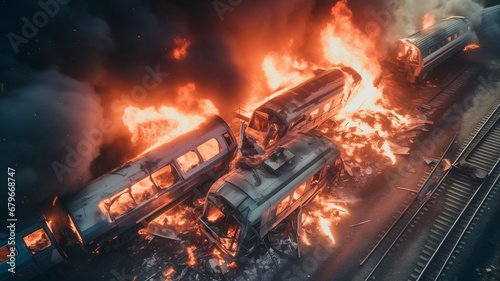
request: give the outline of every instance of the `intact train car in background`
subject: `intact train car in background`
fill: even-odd
[[[256,150],[261,154],[284,136],[289,133],[301,131],[306,132],[316,127],[323,122],[338,113],[355,94],[359,87],[361,80],[361,76],[353,69],[349,67],[337,67],[332,69],[326,70],[295,87],[271,99],[260,106],[254,111],[247,127],[241,144],[244,150]],[[255,149],[257,144],[259,148]]]
[[[475,36],[471,24],[468,19],[461,17],[450,17],[424,30],[397,41],[394,45],[387,60],[387,65],[396,76],[406,79],[413,83],[425,79],[427,73],[456,53],[460,52],[464,47],[473,42]]]
[[[198,129],[185,134],[173,140],[129,163],[94,181],[80,191],[70,197],[63,200],[65,207],[73,220],[80,235],[84,246],[90,250],[109,241],[143,221],[191,195],[194,188],[212,183],[228,170],[229,165],[235,154],[237,146],[233,133],[225,122],[220,117],[215,117],[206,123],[200,125]]]
[[[493,6],[483,9],[481,16],[481,24],[476,28],[476,32],[479,40],[483,40],[498,46],[500,43],[500,5]]]
[[[332,169],[340,169],[341,163],[339,150],[336,145],[319,132],[313,130],[307,133],[299,132],[280,141],[275,149],[258,166],[248,169],[237,169],[222,177],[210,188],[204,207],[204,212],[200,219],[201,223],[200,227],[205,236],[220,249],[227,259],[232,260],[251,253],[255,244],[259,242],[267,233],[291,214],[312,200],[317,193],[327,184],[327,179],[332,176]]]

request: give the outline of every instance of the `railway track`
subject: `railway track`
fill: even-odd
[[[419,193],[415,195],[391,226],[387,228],[378,241],[365,258],[360,263],[368,273],[365,280],[388,280],[388,271],[394,280],[438,280],[449,262],[455,254],[464,235],[473,224],[474,219],[482,210],[490,195],[496,193],[500,186],[499,180],[500,174],[500,105],[498,105],[482,120],[468,142],[462,147],[451,168],[442,174],[435,168],[423,183]],[[407,266],[399,272],[398,278],[394,279],[394,270],[403,257]],[[478,176],[482,173],[485,177],[483,181],[471,177],[472,172]],[[411,257],[403,256],[410,249],[414,249],[415,254]]]

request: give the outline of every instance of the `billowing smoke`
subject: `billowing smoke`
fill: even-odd
[[[435,16],[436,20],[440,20],[452,16],[463,16],[468,18],[474,26],[480,25],[482,7],[472,0],[429,0],[415,1],[407,0],[403,1],[387,0],[386,4],[390,11],[394,16],[394,21],[392,25],[394,38],[390,39],[396,39],[403,38],[416,32],[422,28],[422,22],[423,18],[426,13]]]
[[[269,52],[291,51],[302,58],[312,61],[319,59],[320,46],[315,42],[319,42],[319,27],[333,4],[329,1],[299,0],[257,1],[117,1],[41,0],[28,3],[5,1],[0,4],[1,30],[0,112],[3,123],[0,133],[3,169],[10,166],[17,170],[17,198],[29,204],[70,193],[82,187],[89,180],[123,163],[138,153],[122,120],[124,109],[130,105],[146,108],[152,106],[177,106],[179,88],[193,83],[193,91],[189,93],[195,100],[210,99],[222,114],[235,109],[251,95],[269,95],[268,89],[258,83],[265,80],[261,68],[262,61]],[[199,110],[203,105],[190,104],[182,110]],[[185,50],[175,55],[173,51],[181,45]]]

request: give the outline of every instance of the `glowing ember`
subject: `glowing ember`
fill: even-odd
[[[175,207],[155,218],[152,222],[160,225],[167,226],[174,228],[178,231],[183,231],[196,225],[196,220],[188,220],[187,218],[190,214],[188,213],[192,212],[192,208],[185,206],[179,205]]]
[[[195,90],[194,84],[190,83],[179,89],[179,108],[163,106],[157,108],[153,107],[149,107],[142,109],[132,106],[128,106],[125,110],[122,119],[127,128],[132,134],[131,142],[136,143],[140,140],[143,143],[151,145],[147,151],[169,141],[182,134],[195,129],[211,115],[218,114],[218,110],[210,100],[202,99],[196,102],[196,106],[193,106],[195,100],[190,96],[191,92]],[[203,114],[192,114],[186,113],[180,110],[180,108],[195,107],[195,110]]]
[[[196,249],[196,246],[190,246],[186,248],[186,249],[188,253],[189,261],[185,263],[192,267],[197,264],[195,256],[193,251]]]
[[[313,201],[313,204],[307,207],[312,209],[313,212],[303,213],[303,224],[301,236],[301,241],[306,245],[310,246],[311,243],[305,231],[306,228],[311,228],[318,224],[320,224],[316,226],[335,244],[335,240],[333,234],[330,228],[333,221],[339,221],[343,215],[347,215],[348,213],[347,209],[337,204],[335,198],[328,196],[330,195],[323,194]]]
[[[191,44],[188,40],[184,38],[176,37],[175,39],[174,37],[174,42],[177,47],[173,50],[172,55],[175,59],[179,60],[185,58],[187,55],[187,49],[190,45]]]
[[[474,44],[470,44],[464,47],[463,51],[467,51],[476,49],[480,47],[478,43],[472,43]]]
[[[52,204],[52,206],[55,206],[55,204],[58,198],[58,196],[54,197]]]
[[[436,16],[432,14],[428,13],[425,13],[422,19],[422,30],[424,30],[436,24]]]
[[[167,277],[172,275],[177,272],[171,267],[170,268],[166,270],[163,274],[164,277]]]

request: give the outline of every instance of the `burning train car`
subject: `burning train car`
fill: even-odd
[[[203,214],[200,218],[202,233],[221,250],[227,259],[232,260],[251,253],[255,246],[267,233],[295,211],[310,202],[327,183],[328,179],[332,177],[334,169],[341,169],[340,152],[336,145],[317,131],[313,130],[307,133],[299,132],[280,141],[275,149],[259,164],[254,167],[242,168],[235,170],[221,178],[211,187],[206,200]]]
[[[8,266],[7,254],[12,250],[16,252],[16,274],[3,270],[0,280],[27,280],[53,267],[65,259],[74,260],[99,247],[112,245],[119,242],[121,235],[146,219],[150,219],[192,195],[196,188],[207,188],[228,170],[230,164],[236,153],[237,146],[234,135],[228,125],[219,117],[215,116],[195,130],[187,133],[127,163],[123,166],[95,180],[78,192],[62,200],[55,199],[50,206],[44,207],[38,222],[17,232],[16,245],[8,245],[6,240],[0,244],[1,258],[0,263],[1,269]]]
[[[314,77],[309,79],[297,86],[271,99],[260,106],[254,111],[250,119],[248,127],[244,128],[244,135],[242,145],[243,150],[252,154],[264,154],[264,149],[270,149],[279,139],[283,138],[286,134],[296,132],[306,132],[316,127],[339,112],[355,94],[358,89],[361,82],[361,76],[353,69],[349,67],[337,67],[335,68],[323,71]]]
[[[463,17],[454,16],[446,19],[428,28],[418,32],[403,39],[398,40],[394,45],[387,60],[387,64],[392,73],[399,77],[406,79],[412,83],[425,79],[427,73],[452,56],[462,50],[474,40],[474,33],[470,21]]]
[[[64,201],[65,205],[77,228],[80,233],[85,246],[101,245],[146,219],[160,213],[170,205],[175,204],[192,195],[193,189],[214,181],[228,170],[229,165],[235,154],[236,146],[234,135],[226,123],[220,117],[215,117],[197,129],[185,134],[96,180],[88,186]]]
[[[49,269],[55,265],[63,261],[65,257],[57,245],[56,239],[41,215],[21,221],[15,226],[19,229],[15,230],[16,235],[14,240],[6,239],[0,242],[0,280],[4,281],[11,280],[29,280]]]

